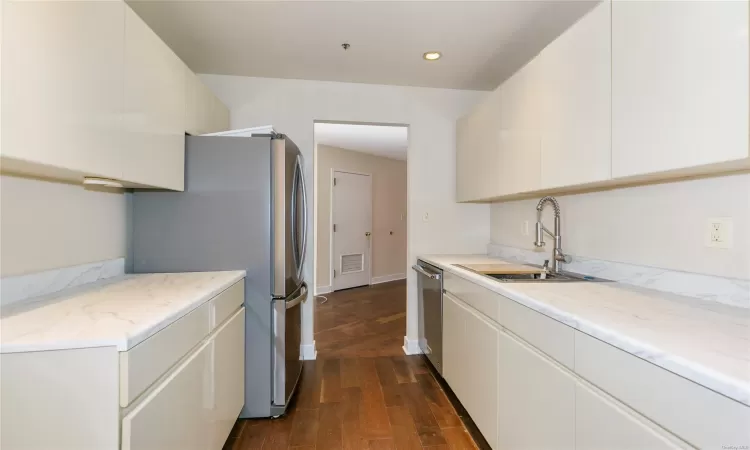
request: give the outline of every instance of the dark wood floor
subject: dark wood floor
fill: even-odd
[[[286,416],[267,420],[238,420],[224,450],[275,449],[321,450],[336,449],[476,449],[475,445],[452,406],[420,356],[404,356],[402,348],[405,328],[406,284],[400,281],[328,294],[329,302],[316,304],[315,340],[318,351],[317,361],[306,361],[299,390]]]

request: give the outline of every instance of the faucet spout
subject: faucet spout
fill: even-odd
[[[537,205],[536,239],[534,245],[539,248],[544,247],[544,233],[546,232],[550,237],[554,238],[553,259],[553,267],[552,271],[556,273],[560,271],[561,262],[570,263],[571,257],[563,253],[561,243],[560,209],[559,204],[555,198],[550,196],[546,196],[541,199]],[[544,208],[547,203],[552,204],[554,211],[554,233],[544,226],[541,215]]]

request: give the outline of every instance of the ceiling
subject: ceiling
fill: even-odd
[[[524,64],[597,3],[593,0],[422,1],[238,1],[204,0],[137,0],[127,2],[171,48],[197,73],[354,82],[380,84],[480,90],[492,90]],[[433,62],[422,60],[423,52],[441,50],[444,58]],[[351,47],[346,52],[340,45],[348,42]]]
[[[407,160],[408,135],[408,126],[400,126],[327,123],[314,123],[314,134],[316,143],[394,159]]]

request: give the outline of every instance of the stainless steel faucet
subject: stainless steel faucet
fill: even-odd
[[[563,253],[561,245],[560,216],[560,208],[556,198],[549,196],[544,196],[538,203],[536,208],[537,212],[536,233],[536,239],[534,243],[536,247],[540,248],[545,246],[544,237],[545,232],[554,238],[553,261],[552,273],[558,273],[561,268],[561,263],[571,263],[571,257]],[[542,222],[542,212],[546,203],[551,203],[554,209],[554,234],[548,230]]]

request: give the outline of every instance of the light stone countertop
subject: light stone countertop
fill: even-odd
[[[467,264],[502,263],[506,261],[483,255],[426,255],[418,258],[500,294],[569,326],[742,403],[750,406],[750,310],[743,308],[611,282],[579,282],[503,283],[471,271],[457,267],[452,264]]]
[[[115,346],[120,351],[126,351],[166,327],[245,277],[245,271],[224,271],[219,272],[169,273],[125,275],[67,290],[3,308],[0,318],[0,353],[10,353],[96,347]]]

